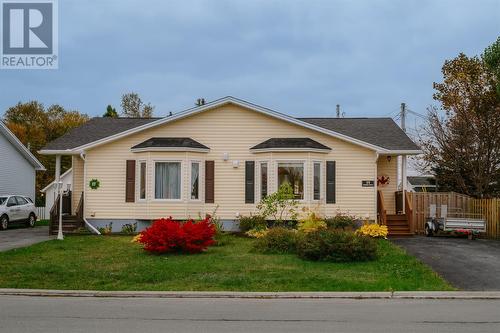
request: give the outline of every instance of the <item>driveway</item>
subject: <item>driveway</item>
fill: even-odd
[[[8,229],[9,230],[0,231],[0,251],[5,251],[16,248],[25,247],[37,243],[49,240],[54,238],[53,236],[49,236],[48,230],[48,226],[39,226],[41,227],[30,228]]]
[[[418,237],[393,239],[394,243],[402,247],[409,253],[415,256],[428,265],[435,271],[457,288],[465,290],[500,290],[500,241],[479,239],[471,241],[463,238],[433,237],[422,237]]]

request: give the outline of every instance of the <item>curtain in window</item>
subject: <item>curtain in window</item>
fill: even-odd
[[[191,172],[191,199],[198,199],[199,197],[199,163],[195,162],[197,163],[192,163]]]
[[[180,199],[181,185],[181,166],[180,162],[157,162],[155,170],[155,199]]]

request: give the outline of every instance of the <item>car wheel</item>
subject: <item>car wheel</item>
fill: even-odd
[[[28,219],[27,225],[32,228],[35,227],[36,219],[35,215],[32,213],[31,213]]]
[[[430,226],[426,224],[425,227],[425,235],[428,237],[432,237],[433,235],[433,231],[430,227]]]
[[[5,215],[3,215],[0,219],[0,228],[1,230],[5,230],[9,227],[8,226],[9,221],[7,216]]]

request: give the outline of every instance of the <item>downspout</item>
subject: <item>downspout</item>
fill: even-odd
[[[80,154],[80,158],[83,160],[84,164],[84,172],[83,179],[84,177],[83,192],[84,212],[82,218],[85,223],[86,226],[93,232],[98,235],[102,235],[101,234],[98,229],[96,229],[93,225],[89,223],[85,216],[86,193],[86,183],[85,185],[86,179],[86,164],[85,153],[83,150]]]
[[[375,220],[378,224],[378,202],[377,204],[378,198],[378,168],[379,152],[376,152],[375,155],[375,172],[374,187],[375,207]]]

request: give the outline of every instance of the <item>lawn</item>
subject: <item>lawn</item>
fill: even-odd
[[[271,255],[255,253],[251,248],[254,240],[235,236],[226,236],[227,245],[210,247],[206,253],[191,255],[151,255],[143,251],[139,245],[130,242],[131,236],[69,236],[63,241],[52,240],[25,248],[0,253],[0,288],[78,289],[97,290],[162,290],[225,291],[378,291],[401,290],[452,290],[450,286],[430,269],[388,241],[379,241],[380,258],[376,261],[359,263],[333,263],[304,261],[293,255]]]

